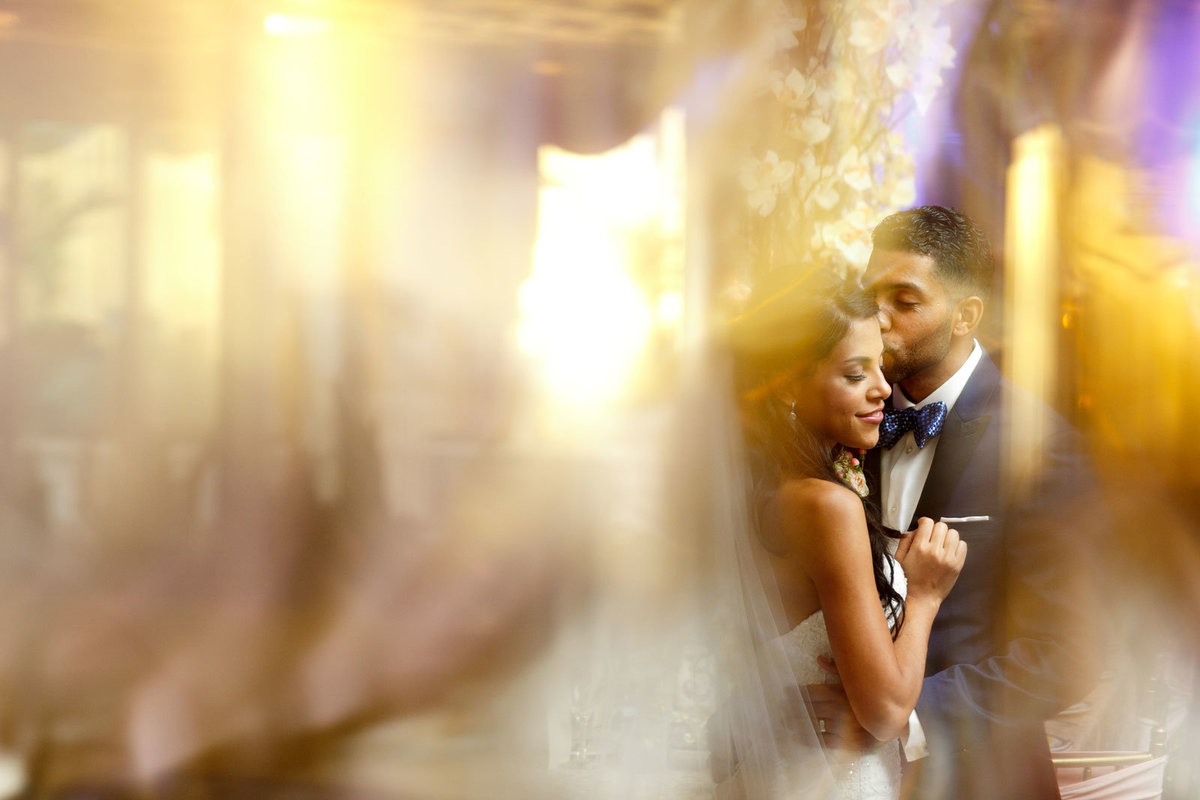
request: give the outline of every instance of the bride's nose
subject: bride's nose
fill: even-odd
[[[877,368],[872,371],[871,385],[869,389],[871,399],[887,399],[891,393],[891,386],[885,378],[881,369]]]

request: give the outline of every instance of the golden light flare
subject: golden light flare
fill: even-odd
[[[564,188],[543,190],[539,232],[534,251],[534,272],[520,289],[519,304],[522,317],[517,339],[522,350],[538,359],[551,394],[570,405],[608,400],[623,387],[651,328],[652,315],[645,296],[626,271],[619,241],[601,228],[578,207]]]
[[[538,231],[533,253],[533,272],[520,289],[517,340],[520,350],[536,360],[548,396],[567,407],[598,407],[626,392],[635,377],[647,344],[656,328],[678,331],[684,317],[682,287],[659,283],[654,288],[640,283],[647,230],[666,245],[661,263],[650,256],[649,270],[669,271],[670,261],[677,256],[682,227],[679,144],[682,140],[681,120],[669,114],[656,134],[641,134],[619,148],[597,156],[579,156],[551,147],[543,147],[539,159],[543,183],[539,196]]]
[[[1058,234],[1057,199],[1060,189],[1063,141],[1061,130],[1049,124],[1020,136],[1014,143],[1014,158],[1007,175],[1008,203],[1005,230],[1005,325],[1009,375],[1014,383],[1030,393],[1013,392],[1009,399],[1014,405],[1014,431],[1021,431],[1022,435],[1010,435],[1008,445],[1008,474],[1031,480],[1040,462],[1039,448],[1043,433],[1035,398],[1052,403],[1057,390],[1056,327],[1059,321],[1058,294]]]
[[[330,23],[328,19],[312,16],[293,15],[278,13],[273,13],[264,18],[263,29],[268,35],[281,37],[290,36],[316,36],[327,32],[330,28]]]

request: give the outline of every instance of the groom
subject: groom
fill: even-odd
[[[876,297],[885,347],[884,370],[894,387],[890,403],[908,419],[890,416],[881,428],[881,445],[869,453],[866,466],[885,527],[906,532],[923,516],[946,520],[970,546],[965,567],[938,614],[930,638],[923,688],[903,744],[907,759],[905,795],[921,798],[1058,798],[1043,722],[1087,692],[1090,675],[1084,618],[1089,606],[1074,568],[1087,554],[1089,532],[1080,511],[1085,498],[1094,499],[1090,468],[1077,433],[1045,404],[1031,400],[1021,408],[1033,408],[1042,468],[1036,475],[1012,476],[1002,466],[1014,435],[1010,402],[1019,392],[1007,382],[974,337],[986,306],[994,270],[987,240],[980,228],[955,210],[930,205],[894,214],[877,226],[865,281]],[[810,687],[816,715],[826,721],[828,746],[855,749],[868,743],[837,689]]]

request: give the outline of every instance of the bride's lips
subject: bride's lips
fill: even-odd
[[[884,416],[883,409],[881,408],[872,412],[857,415],[859,418],[868,423],[877,425],[882,423]]]

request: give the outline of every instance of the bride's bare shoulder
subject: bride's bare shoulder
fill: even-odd
[[[857,527],[856,523],[865,524],[865,516],[861,500],[852,490],[838,483],[814,478],[788,480],[781,488],[779,499],[781,523],[788,538],[800,537],[807,538],[814,535],[837,535]]]
[[[842,484],[816,478],[796,478],[784,482],[780,491],[780,500],[784,507],[793,511],[803,510],[814,512],[835,514],[852,512],[862,514],[862,504],[857,495],[850,489]]]

